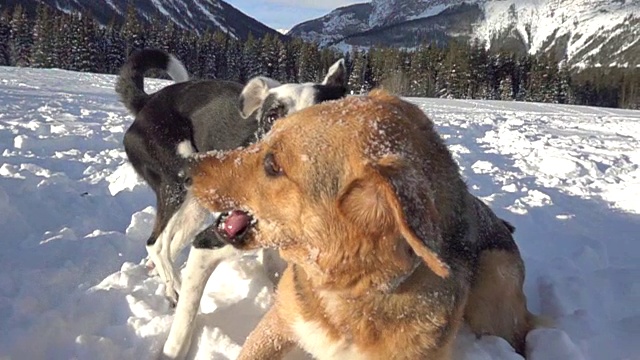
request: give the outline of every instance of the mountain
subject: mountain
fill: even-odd
[[[135,0],[135,9],[139,18],[147,22],[151,21],[155,16],[172,21],[181,28],[199,33],[203,33],[207,29],[227,32],[236,38],[246,39],[250,32],[256,37],[261,37],[267,34],[279,34],[277,31],[263,24],[238,10],[223,0]],[[92,15],[99,22],[104,25],[112,21],[123,22],[127,12],[127,7],[131,0],[4,0],[9,7],[19,4],[26,8],[33,14],[37,5],[43,3],[65,12],[85,11]]]
[[[451,39],[480,39],[495,49],[506,48],[530,53],[551,52],[559,59],[567,58],[571,65],[582,67],[591,66],[640,66],[640,2],[636,0],[374,0],[369,3],[353,5],[337,9],[323,17],[302,23],[292,28],[287,34],[318,42],[323,46],[334,46],[344,50],[355,46],[366,48],[375,45],[412,48],[426,41],[447,41]]]

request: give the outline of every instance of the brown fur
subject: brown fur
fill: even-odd
[[[502,336],[520,352],[524,352],[524,338],[533,325],[523,292],[524,267],[509,227],[484,204],[469,193],[452,156],[424,113],[415,106],[383,91],[374,91],[365,97],[354,97],[311,107],[279,121],[262,141],[245,149],[198,157],[192,166],[193,191],[200,202],[211,211],[225,211],[238,208],[251,212],[258,221],[239,248],[276,247],[289,264],[278,286],[276,303],[248,338],[240,355],[240,359],[277,359],[295,342],[318,358],[383,359],[449,359],[453,340],[462,321],[466,319],[476,333]],[[274,176],[265,171],[265,157],[272,155],[282,175]]]

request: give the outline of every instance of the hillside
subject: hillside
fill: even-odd
[[[212,32],[218,29],[237,38],[246,39],[250,32],[256,37],[261,37],[267,34],[279,34],[276,30],[272,29],[253,18],[241,12],[223,0],[135,0],[135,10],[139,18],[148,22],[156,16],[171,21],[181,28],[200,33],[208,29]],[[127,5],[131,2],[127,0],[7,0],[3,2],[10,7],[19,3],[26,8],[33,14],[38,3],[44,3],[55,9],[66,12],[85,11],[92,15],[99,22],[104,25],[112,21],[123,22],[127,12]]]
[[[565,1],[549,0],[450,0],[375,0],[369,3],[353,5],[335,10],[323,17],[302,23],[292,28],[288,34],[317,42],[324,46],[335,46],[344,50],[356,46],[366,48],[375,45],[411,48],[423,42],[442,41],[453,39],[478,39],[484,41],[492,48],[506,48],[534,54],[541,52],[551,52],[559,60],[566,58],[573,66],[616,66],[633,67],[640,66],[640,2],[627,0],[569,0]]]

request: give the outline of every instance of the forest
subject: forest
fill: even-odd
[[[640,109],[640,68],[568,68],[565,62],[547,54],[523,54],[489,51],[484,43],[451,41],[445,45],[426,43],[411,49],[376,47],[364,49],[354,48],[344,53],[291,37],[266,35],[262,38],[237,39],[220,31],[196,33],[186,31],[158,16],[146,22],[138,19],[134,8],[130,6],[125,20],[121,25],[114,21],[104,27],[96,23],[90,14],[80,13],[68,14],[41,4],[34,14],[29,14],[20,6],[0,9],[0,66],[11,66],[66,69],[75,71],[116,74],[131,50],[147,47],[163,49],[174,54],[183,61],[194,78],[211,78],[232,80],[244,83],[253,76],[262,75],[284,82],[319,81],[330,65],[341,57],[345,58],[350,75],[348,85],[351,93],[359,94],[376,87],[383,87],[402,96],[523,101]],[[156,72],[148,76],[166,77]]]

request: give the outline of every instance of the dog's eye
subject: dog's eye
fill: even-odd
[[[277,107],[270,110],[266,113],[265,118],[266,122],[270,123],[270,124],[274,122],[285,115],[284,113],[284,109],[281,107]]]
[[[274,111],[269,112],[266,117],[267,121],[271,123],[274,122],[278,119],[278,113],[276,110],[272,110]]]
[[[273,177],[277,177],[283,175],[283,170],[277,162],[273,153],[269,152],[265,157],[263,163],[265,172],[268,176]]]

